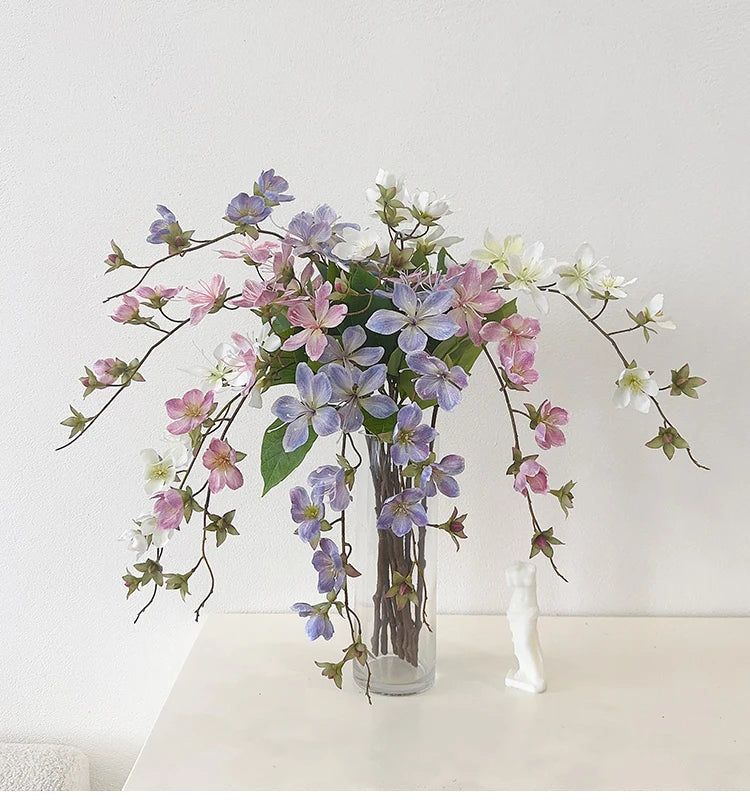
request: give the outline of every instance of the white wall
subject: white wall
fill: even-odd
[[[3,401],[0,740],[58,740],[81,745],[92,757],[95,786],[120,786],[198,630],[180,599],[167,594],[135,629],[119,578],[129,557],[114,538],[141,506],[138,449],[154,442],[164,423],[162,400],[190,385],[175,369],[190,364],[195,343],[207,348],[235,324],[212,317],[144,371],[151,383],[133,390],[77,447],[55,454],[68,401],[80,401],[79,368],[101,356],[139,354],[149,334],[109,322],[98,299],[121,288],[125,274],[101,275],[111,236],[142,260],[157,253],[143,241],[156,203],[164,203],[208,235],[221,231],[225,203],[270,165],[290,179],[300,209],[328,200],[348,219],[365,220],[363,191],[381,165],[407,174],[414,184],[452,194],[458,212],[447,220],[472,248],[485,228],[542,239],[561,258],[587,238],[621,274],[641,276],[635,297],[663,289],[679,330],[659,336],[647,350],[636,337],[633,351],[660,372],[685,362],[710,380],[700,401],[666,401],[711,473],[699,472],[680,455],[672,464],[641,445],[656,430],[656,418],[613,409],[610,399],[618,366],[613,354],[568,308],[556,308],[544,322],[538,401],[547,394],[573,411],[568,446],[546,460],[557,477],[577,479],[576,508],[566,524],[552,505],[541,506],[567,543],[558,558],[571,583],[564,586],[540,563],[543,610],[563,614],[749,614],[746,518],[747,277],[749,4],[742,2],[372,2],[58,2],[3,3],[0,96],[2,138],[0,211]],[[528,529],[523,506],[505,478],[509,433],[490,378],[478,369],[467,397],[446,428],[443,444],[467,454],[463,504],[470,512],[470,538],[458,556],[444,548],[440,597],[443,611],[502,611],[501,567],[527,553]],[[268,409],[248,415],[241,427],[247,444],[246,485],[237,498],[243,535],[222,547],[215,561],[220,579],[212,610],[280,610],[315,591],[308,555],[291,533],[284,487],[259,502],[260,479],[254,470]],[[207,253],[164,269],[164,281],[181,281],[218,266]],[[197,533],[187,534],[173,548],[181,567],[195,554]],[[241,270],[223,263],[235,283]]]

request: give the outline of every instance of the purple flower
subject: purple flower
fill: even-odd
[[[341,336],[341,344],[335,337],[327,336],[327,344],[320,360],[323,363],[337,363],[348,369],[354,366],[365,368],[376,364],[382,357],[384,353],[383,346],[361,348],[366,341],[366,334],[361,325],[345,328]]]
[[[312,501],[323,501],[327,498],[333,511],[341,511],[347,508],[351,500],[349,490],[346,484],[346,474],[344,468],[325,464],[309,474],[308,482],[312,487]]]
[[[334,542],[327,538],[321,538],[318,550],[313,554],[312,563],[318,574],[318,589],[319,593],[337,592],[343,587],[346,576],[342,559]]]
[[[463,457],[453,454],[445,456],[440,462],[433,463],[425,467],[421,475],[420,484],[428,497],[435,496],[438,490],[445,496],[453,498],[458,497],[460,492],[458,484],[454,476],[463,472],[465,467],[465,461]]]
[[[436,430],[425,424],[421,424],[422,410],[416,403],[412,403],[399,410],[397,417],[397,423],[394,429],[391,456],[394,463],[398,465],[406,465],[409,461],[416,462],[424,462],[430,455],[430,444],[436,436]]]
[[[425,496],[424,490],[417,488],[408,488],[386,500],[377,521],[377,529],[390,529],[397,537],[402,537],[411,530],[413,525],[424,528],[428,522],[426,512],[422,502]]]
[[[271,206],[294,200],[294,196],[284,194],[289,188],[288,182],[282,177],[275,174],[275,170],[271,169],[262,172],[257,181],[255,189],[256,195],[260,196]]]
[[[468,386],[468,377],[464,369],[458,366],[449,369],[443,361],[422,351],[408,354],[406,358],[407,365],[416,373],[420,375],[415,384],[416,393],[423,400],[436,398],[440,407],[446,410],[453,410],[461,400],[461,391]]]
[[[364,421],[363,410],[377,418],[386,418],[397,411],[397,403],[388,396],[375,392],[385,383],[387,368],[382,364],[372,366],[363,372],[356,368],[347,369],[337,364],[331,363],[322,369],[329,378],[332,389],[331,399],[334,403],[343,405],[338,410],[342,432],[355,432],[362,426]]]
[[[160,244],[166,242],[170,234],[169,226],[177,222],[174,214],[166,207],[159,204],[156,208],[160,218],[153,222],[150,227],[150,234],[147,238],[147,242],[154,244]]]
[[[402,283],[397,283],[394,288],[393,303],[400,311],[382,309],[375,312],[366,323],[367,328],[380,334],[393,334],[400,331],[398,346],[406,353],[424,350],[427,344],[428,336],[441,341],[448,339],[458,331],[459,326],[444,313],[450,308],[454,298],[454,292],[449,289],[430,292],[420,300],[412,288]]]
[[[299,525],[298,532],[300,539],[314,546],[320,534],[320,523],[325,515],[325,509],[321,499],[311,499],[306,490],[301,487],[295,487],[290,490],[291,514],[293,521]]]
[[[322,612],[317,606],[313,606],[307,603],[297,603],[290,607],[294,611],[301,617],[309,617],[306,627],[306,634],[312,642],[321,636],[328,641],[334,634],[334,630],[333,625],[328,616],[327,612]]]
[[[287,231],[286,243],[291,245],[296,255],[302,255],[313,252],[328,256],[335,245],[342,241],[341,232],[348,227],[358,229],[357,224],[343,223],[337,223],[338,217],[336,213],[330,206],[323,204],[316,209],[314,213],[302,212],[294,216],[290,222]]]
[[[232,199],[227,207],[225,219],[232,223],[248,225],[254,225],[262,221],[271,214],[271,209],[267,206],[264,198],[258,195],[251,196],[244,192],[239,194]]]
[[[299,392],[300,400],[288,395],[280,397],[272,406],[272,413],[288,425],[282,441],[284,452],[292,452],[307,441],[309,436],[309,425],[320,436],[330,435],[339,430],[339,418],[335,410],[327,405],[331,397],[331,385],[327,375],[320,373],[315,375],[306,363],[298,363],[296,371],[296,385]]]

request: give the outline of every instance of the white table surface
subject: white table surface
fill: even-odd
[[[549,688],[544,695],[532,695],[504,687],[504,676],[511,663],[512,651],[506,619],[499,616],[441,616],[438,621],[438,679],[434,688],[423,695],[401,698],[375,697],[370,707],[348,674],[342,692],[320,675],[312,660],[336,660],[340,647],[335,641],[306,643],[303,620],[289,614],[216,614],[208,617],[126,784],[126,790],[568,789],[750,789],[750,619],[545,617],[539,623]]]

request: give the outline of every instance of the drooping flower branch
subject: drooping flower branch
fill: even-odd
[[[470,260],[456,261],[449,252],[461,239],[446,235],[442,222],[451,212],[449,200],[434,193],[410,190],[403,180],[382,170],[367,195],[382,228],[365,228],[342,220],[328,204],[294,215],[281,227],[271,215],[293,200],[286,179],[266,169],[248,190],[230,199],[223,217],[230,229],[208,239],[200,239],[163,205],[145,238],[168,253],[146,266],[136,265],[113,241],[106,271],[136,270],[138,281],[104,301],[117,303],[110,316],[118,324],[144,327],[159,334],[142,355],[128,361],[110,356],[96,359],[81,378],[84,398],[99,392],[110,394],[97,411],[87,415],[71,407],[67,447],[82,437],[130,385],[145,382],[144,366],[153,352],[187,327],[199,327],[209,315],[232,313],[233,325],[211,356],[188,370],[198,386],[177,388],[165,402],[163,444],[143,450],[144,488],[150,502],[123,536],[138,558],[123,578],[129,595],[151,591],[136,620],[164,587],[188,598],[199,568],[208,574],[208,587],[195,610],[196,619],[212,595],[216,580],[208,548],[239,534],[234,510],[219,504],[244,484],[246,472],[233,425],[244,409],[262,407],[265,391],[283,385],[289,390],[275,400],[260,451],[264,493],[287,478],[319,438],[335,443],[330,461],[309,472],[306,485],[290,489],[290,514],[300,540],[309,547],[321,601],[294,603],[309,638],[329,640],[334,635],[333,613],[348,623],[349,641],[340,660],[317,662],[323,674],[341,686],[344,665],[353,661],[370,671],[370,650],[348,592],[358,576],[347,531],[347,514],[363,460],[354,436],[364,431],[388,454],[394,483],[380,490],[376,527],[402,545],[402,568],[392,567],[380,595],[415,626],[429,627],[422,561],[413,533],[448,533],[457,549],[466,538],[465,515],[456,507],[445,522],[428,520],[427,500],[438,495],[457,500],[464,457],[436,452],[438,410],[452,411],[460,405],[477,359],[483,354],[495,377],[510,424],[509,475],[514,490],[524,497],[531,521],[531,558],[541,552],[559,576],[554,549],[561,544],[552,526],[543,528],[534,505],[540,496],[555,495],[566,518],[573,506],[573,480],[554,488],[539,453],[527,452],[522,435],[524,423],[533,434],[533,447],[544,452],[565,446],[569,412],[549,399],[513,405],[514,394],[530,393],[540,378],[535,356],[544,334],[539,319],[517,309],[528,299],[544,315],[554,297],[563,297],[611,346],[623,365],[615,389],[615,406],[658,412],[662,424],[647,446],[662,451],[670,461],[679,449],[700,469],[689,444],[667,416],[658,395],[663,391],[695,398],[705,379],[691,375],[687,362],[661,387],[651,372],[626,356],[617,338],[640,330],[646,342],[659,331],[673,329],[659,293],[636,311],[627,310],[629,325],[609,330],[601,323],[609,310],[626,298],[633,281],[611,272],[585,243],[568,263],[549,256],[540,242],[525,244],[517,234],[499,240],[488,231]],[[218,258],[247,266],[247,274],[233,293],[224,275],[211,269],[193,286],[146,284],[154,270],[168,261],[191,256],[219,244]],[[199,553],[188,571],[166,573],[162,564],[171,539],[188,528],[194,513],[201,520]]]

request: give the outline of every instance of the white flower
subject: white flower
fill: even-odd
[[[444,196],[440,197],[434,192],[416,190],[412,193],[405,189],[405,194],[404,203],[409,208],[414,219],[422,223],[432,222],[446,215],[451,214],[451,211],[448,199]]]
[[[144,537],[151,536],[151,545],[160,548],[166,545],[174,533],[174,530],[164,530],[158,526],[157,519],[154,515],[149,513],[142,516],[138,521],[140,530]]]
[[[145,465],[144,472],[144,477],[145,481],[144,489],[147,494],[152,495],[171,485],[175,478],[176,472],[175,465],[170,455],[161,456],[153,449],[144,449],[140,453]]]
[[[627,293],[622,288],[630,285],[636,282],[638,278],[634,278],[627,281],[621,276],[614,276],[608,269],[596,277],[592,284],[592,289],[596,292],[603,296],[617,299],[621,299],[627,297]]]
[[[600,274],[604,272],[605,266],[596,260],[593,249],[588,243],[583,243],[577,250],[572,264],[560,263],[555,270],[558,276],[557,286],[561,293],[570,297],[575,296],[580,304],[585,305],[591,302],[591,292],[595,282]]]
[[[617,387],[613,399],[616,408],[623,408],[631,404],[638,412],[648,413],[651,406],[651,397],[655,397],[659,390],[657,383],[646,368],[627,368],[622,371],[617,381]]]
[[[418,239],[417,244],[427,256],[443,248],[447,249],[463,240],[463,238],[454,236],[443,237],[445,230],[442,226],[437,225],[430,228],[425,236]]]
[[[671,330],[676,329],[676,325],[670,320],[664,317],[663,310],[664,297],[663,294],[656,294],[645,304],[644,313],[647,321],[655,324],[661,328]]]
[[[148,550],[148,544],[145,537],[139,528],[133,527],[122,533],[118,538],[118,540],[128,541],[128,549],[134,551],[138,558]]]
[[[372,257],[376,248],[382,251],[382,246],[379,233],[372,229],[357,230],[352,228],[348,228],[341,233],[343,241],[336,244],[332,250],[333,254],[340,259],[358,262],[365,261]]]
[[[171,460],[176,470],[179,470],[187,466],[188,461],[192,453],[192,444],[189,435],[174,435],[170,433],[166,433],[160,438],[167,445],[162,451],[163,457]]]
[[[484,248],[474,250],[471,255],[474,259],[494,265],[507,266],[507,261],[510,254],[517,254],[521,253],[524,247],[523,239],[518,235],[510,235],[506,237],[501,241],[497,238],[487,229],[485,232],[483,240]]]
[[[202,365],[182,370],[198,379],[200,388],[204,391],[212,390],[216,392],[221,390],[224,386],[224,380],[231,371],[230,367],[220,362],[214,362],[210,361],[204,356]]]
[[[524,248],[521,253],[511,253],[508,257],[507,271],[503,274],[511,290],[528,292],[538,309],[545,314],[549,311],[549,303],[545,293],[538,289],[540,285],[550,284],[557,261],[553,258],[543,258],[544,245],[540,242],[536,242]]]
[[[257,351],[262,350],[268,353],[272,353],[278,350],[281,346],[281,341],[279,337],[273,330],[269,322],[265,322],[260,331],[253,339]]]
[[[376,177],[375,182],[377,186],[366,189],[366,197],[370,203],[377,204],[381,199],[381,192],[380,187],[387,189],[396,189],[394,197],[397,200],[402,201],[404,184],[403,178],[381,168]]]

